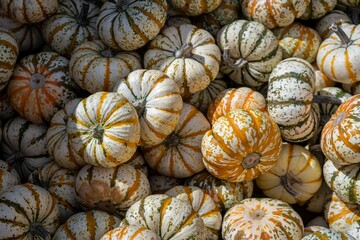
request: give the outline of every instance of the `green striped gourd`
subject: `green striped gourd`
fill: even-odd
[[[278,44],[275,35],[262,24],[254,21],[241,20],[237,20],[223,27],[217,34],[217,43],[223,54],[223,63],[221,69],[222,73],[229,75],[230,79],[236,83],[250,87],[257,87],[268,81],[269,76],[274,67],[282,60],[282,51]]]
[[[154,146],[146,146],[142,148],[144,155],[144,157],[148,165],[159,173],[166,176],[182,178],[189,177],[203,170],[204,168],[204,164],[202,159],[201,146],[201,142],[204,135],[210,128],[210,124],[204,115],[198,110],[190,104],[184,103],[183,107],[181,111],[180,118],[174,131],[162,142]]]
[[[288,204],[280,200],[268,198],[251,198],[243,200],[238,204],[229,209],[224,216],[222,227],[222,236],[224,240],[251,239],[285,239],[300,240],[302,237],[304,229],[303,223],[301,218],[295,210]]]
[[[164,28],[160,34],[153,40],[149,44],[144,56],[144,67],[148,69],[156,69],[162,71],[177,83],[183,96],[188,96],[204,89],[215,79],[219,71],[221,59],[221,53],[219,47],[215,44],[215,40],[210,33],[191,24],[184,24],[177,27],[172,27]]]
[[[152,240],[161,240],[161,239],[157,234],[152,231],[145,228],[138,227],[132,226],[122,226],[124,227],[119,227],[112,230],[106,233],[100,240],[129,240],[142,239],[147,240],[145,239]]]
[[[12,32],[6,29],[1,25],[0,32],[0,91],[4,89],[7,85],[13,73],[16,62],[19,52],[19,47],[16,39]]]
[[[78,201],[81,205],[87,209],[97,209],[105,211],[111,214],[122,216],[131,205],[144,198],[150,194],[150,185],[146,175],[132,166],[127,164],[123,164],[112,168],[106,168],[89,165],[85,165],[79,172],[76,177],[75,188]]]
[[[352,96],[352,95],[346,92],[342,89],[337,87],[325,87],[320,90],[319,93],[320,96],[325,96],[334,97],[340,100],[343,102]],[[320,110],[322,115],[331,115],[335,113],[338,107],[338,106],[333,104],[321,103],[320,106]]]
[[[112,92],[97,92],[82,100],[76,108],[70,118],[67,124],[67,129],[71,146],[83,159],[86,163],[98,166],[109,167],[114,167],[129,160],[136,150],[140,137],[140,126],[138,116],[136,110],[130,102],[125,97],[120,94]]]
[[[155,1],[147,0],[140,0],[136,1],[107,1],[102,5],[97,22],[97,27],[101,40],[110,47],[115,49],[129,51],[135,50],[143,46],[158,35],[166,20],[168,7],[166,0],[159,0]]]
[[[0,160],[0,193],[4,192],[11,188],[13,186],[20,184],[21,180],[20,177],[15,169],[10,166],[9,164],[2,160]]]
[[[140,140],[139,145],[149,147],[159,144],[165,140],[174,130],[179,120],[183,102],[180,94],[180,90],[175,81],[168,77],[162,72],[158,70],[152,70],[140,69],[132,72],[113,90],[122,95],[134,106],[137,111],[140,123]]]
[[[174,10],[186,14],[184,15],[192,16],[196,16],[214,11],[217,7],[218,8],[222,1],[223,0],[169,0],[169,1],[171,5]]]
[[[62,225],[58,228],[53,237],[52,240],[76,239],[99,240],[107,232],[117,227],[120,223],[121,219],[115,216],[102,211],[96,210],[78,213],[72,216]]]
[[[310,0],[310,2],[305,11],[301,16],[300,18],[301,20],[318,19],[322,17],[335,8],[336,4],[337,4],[337,0]]]
[[[343,232],[339,232],[335,230],[322,227],[314,229],[309,229],[306,233],[302,239],[303,240],[356,240],[351,235]]]
[[[329,37],[333,32],[329,27],[334,23],[338,25],[339,26],[344,26],[348,24],[351,24],[352,22],[349,16],[345,13],[339,10],[332,10],[318,21],[316,24],[316,29],[317,31],[320,35],[323,40]]]

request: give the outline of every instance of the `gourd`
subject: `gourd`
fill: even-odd
[[[301,16],[300,18],[301,20],[318,19],[322,17],[334,9],[337,3],[337,0],[328,0],[324,1],[320,0],[310,0],[310,4],[307,7],[305,11]]]
[[[218,8],[222,1],[220,0],[204,0],[206,1],[198,0],[192,0],[188,1],[178,0],[170,0],[169,2],[175,11],[178,11],[185,14],[189,16],[197,16],[202,14],[211,12]]]
[[[351,94],[347,93],[342,89],[337,87],[325,87],[320,90],[319,93],[320,96],[325,96],[334,97],[338,99],[342,102],[343,102],[352,96]],[[337,105],[329,104],[325,103],[321,103],[320,106],[320,110],[322,115],[326,115],[330,116],[335,113],[338,107]]]
[[[357,221],[351,224],[351,225],[346,231],[346,233],[350,235],[356,239],[359,239],[360,237],[360,220],[358,221]]]
[[[125,240],[142,239],[161,240],[159,236],[152,231],[145,228],[138,227],[132,226],[124,226],[122,227],[118,227],[112,230],[107,232],[100,240]]]
[[[334,87],[336,83],[328,78],[325,74],[320,71],[316,63],[313,63],[312,66],[315,71],[315,87],[314,87],[316,92],[318,92],[322,89],[326,87]]]
[[[154,173],[152,174],[150,174],[148,178],[150,185],[152,194],[163,194],[167,191],[172,188],[183,184],[183,179],[172,177],[170,177]]]
[[[348,15],[342,11],[338,10],[332,10],[318,21],[316,25],[316,29],[317,31],[320,35],[323,40],[329,37],[333,32],[329,27],[334,23],[338,25],[339,26],[344,26],[348,24],[351,24],[352,22]]]
[[[315,230],[309,231],[307,233],[302,240],[356,240],[349,234],[337,231],[335,230],[322,227]]]
[[[7,85],[13,73],[13,72],[19,52],[19,47],[15,37],[10,31],[1,27],[0,30],[0,85],[0,91],[4,89]]]
[[[18,174],[15,169],[10,166],[9,164],[2,160],[0,160],[0,194],[3,192],[7,191],[9,189],[13,186],[20,184],[21,180]]]

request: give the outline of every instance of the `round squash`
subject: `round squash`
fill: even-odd
[[[21,183],[21,181],[20,177],[15,169],[10,166],[9,164],[2,160],[0,160],[0,194],[3,192],[7,191],[9,189],[13,186],[17,185]]]
[[[329,37],[333,32],[329,27],[334,23],[341,27],[344,23],[344,26],[352,23],[352,22],[349,16],[345,13],[339,10],[332,10],[318,21],[316,25],[316,29],[317,31],[320,35],[323,40]]]
[[[138,227],[132,226],[122,226],[124,227],[119,227],[112,230],[106,233],[100,240],[129,240],[139,239],[147,240],[145,239],[154,240],[161,240],[161,239],[157,234],[152,231],[145,228]]]
[[[19,47],[15,37],[9,30],[5,29],[1,26],[0,31],[0,91],[4,89],[7,85],[13,73],[13,72],[19,52]]]
[[[223,0],[189,0],[186,1],[182,0],[170,0],[171,5],[174,10],[185,14],[189,16],[196,16],[207,13],[211,12],[218,8],[222,1]]]
[[[335,8],[336,4],[337,4],[337,0],[310,0],[310,2],[305,11],[301,16],[300,18],[301,20],[318,19],[322,17]]]
[[[322,96],[334,97],[338,99],[342,102],[346,101],[346,100],[352,96],[351,94],[347,93],[342,89],[337,87],[324,87],[326,88],[323,88],[319,91],[319,95]],[[322,115],[333,115],[336,111],[338,107],[337,105],[325,103],[321,103],[320,106],[320,110]]]
[[[183,179],[161,175],[154,173],[148,177],[148,178],[150,185],[152,194],[163,194],[167,191],[172,188],[183,184]]]
[[[335,231],[335,230],[322,227],[320,228],[314,229],[309,231],[308,230],[306,234],[304,234],[304,238],[301,239],[303,240],[356,240],[351,235],[346,233]]]

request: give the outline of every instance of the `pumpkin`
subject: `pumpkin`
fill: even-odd
[[[310,0],[310,2],[305,11],[301,16],[300,18],[301,20],[318,19],[322,17],[335,8],[336,4],[337,4],[337,0],[324,0],[326,1],[320,0]]]
[[[42,123],[50,121],[53,115],[64,107],[66,103],[76,97],[78,90],[76,83],[72,80],[68,69],[69,65],[69,61],[65,58],[54,52],[40,52],[40,53],[29,55],[21,59],[19,63],[16,66],[13,74],[9,82],[8,91],[11,106],[22,116],[33,123]]]
[[[357,221],[351,224],[349,228],[347,228],[346,233],[350,235],[356,239],[360,239],[360,220],[358,221]]]
[[[72,239],[76,239],[99,240],[107,232],[111,230],[116,228],[120,223],[121,219],[115,216],[102,211],[96,210],[91,210],[93,211],[81,212],[76,214],[72,216],[62,225],[58,228],[54,235],[52,239],[55,240]]]
[[[322,227],[314,229],[309,229],[306,233],[302,239],[303,240],[356,240],[350,234],[339,232],[335,230]]]
[[[7,191],[9,189],[13,186],[20,184],[21,181],[19,176],[15,169],[10,166],[9,164],[2,160],[0,160],[0,194],[3,192]]]
[[[152,231],[145,228],[138,227],[132,226],[122,226],[124,227],[119,227],[112,230],[106,233],[101,239],[102,240],[128,240],[139,239],[160,240],[160,238],[157,234]]]
[[[331,29],[334,33],[328,38],[323,41],[320,46],[318,52],[316,61],[319,68],[324,74],[332,80],[337,82],[344,83],[354,83],[360,81],[360,68],[357,68],[358,59],[360,48],[359,44],[360,42],[360,26],[356,25],[349,25],[342,27],[332,24]]]
[[[284,1],[274,0],[269,1],[265,0],[243,0],[242,3],[242,9],[244,16],[250,20],[259,22],[265,25],[267,29],[272,29],[278,27],[285,27],[289,25],[294,22],[295,18],[299,18],[304,14],[306,10],[308,5],[310,4],[310,0],[303,0],[299,1],[293,0],[288,0]]]
[[[74,110],[82,99],[80,98],[76,98],[69,101],[62,110],[58,111],[52,118],[48,129],[46,133],[46,137],[48,152],[51,157],[61,166],[65,168],[74,170],[80,168],[86,164],[76,151],[73,150],[70,143],[67,130],[67,123],[70,117]]]
[[[114,167],[129,160],[136,150],[140,137],[140,126],[138,116],[134,107],[128,101],[125,97],[120,94],[112,92],[97,92],[82,100],[76,108],[67,123],[67,129],[71,146],[83,159],[87,163],[98,166],[109,167]]]
[[[355,82],[357,83],[349,84],[341,84],[343,90],[344,90],[349,93],[353,95],[360,94],[360,82]]]
[[[0,145],[2,159],[15,168],[23,180],[28,178],[28,177],[32,171],[43,166],[52,160],[50,156],[47,154],[46,133],[48,127],[44,124],[34,124],[20,117],[16,117],[7,121],[3,127],[3,139]]]
[[[262,24],[254,21],[241,20],[237,20],[223,27],[217,34],[217,43],[223,53],[223,63],[220,70],[225,74],[229,75],[230,79],[236,83],[250,87],[257,87],[262,85],[267,82],[272,69],[282,60],[282,51],[278,44],[275,35]]]
[[[9,30],[2,28],[0,28],[0,91],[4,89],[7,85],[13,73],[13,72],[19,52],[19,49],[18,44],[15,37]]]
[[[99,38],[96,27],[96,21],[99,14],[99,8],[94,4],[79,0],[64,0],[59,4],[59,8],[56,14],[46,19],[41,26],[42,35],[46,43],[50,45],[55,51],[64,56],[70,57],[75,48],[82,43],[87,41],[91,41]]]
[[[41,22],[56,12],[58,8],[58,1],[56,0],[2,0],[0,4],[3,9],[16,21],[20,23],[24,23],[24,24]]]
[[[349,16],[345,13],[339,10],[332,10],[318,21],[316,25],[316,29],[317,31],[320,35],[323,40],[329,37],[333,32],[329,27],[334,23],[338,25],[339,26],[344,26],[348,24],[351,24],[352,22]]]
[[[359,2],[356,0],[339,0],[338,3],[342,5],[349,6],[353,6],[355,7],[359,5]]]
[[[140,56],[134,52],[119,52],[109,48],[99,40],[95,40],[80,44],[74,51],[71,57],[69,65],[71,76],[80,87],[91,93],[102,91],[110,92],[114,89],[116,82],[125,77],[131,72],[141,68]]]
[[[302,220],[296,211],[294,211],[292,207],[286,203],[280,200],[268,198],[250,198],[243,200],[238,204],[229,209],[224,216],[222,227],[222,236],[224,240],[253,239],[287,239],[300,240],[302,237],[304,228]]]
[[[149,70],[143,69],[131,72],[125,80],[123,80],[115,90],[118,93],[124,96],[136,109],[139,117],[140,125],[140,146],[145,146],[150,147],[161,143],[173,132],[179,120],[181,111],[183,104],[179,89],[175,81],[166,76],[164,73],[158,70]]]
[[[162,71],[177,83],[183,96],[188,96],[204,89],[215,79],[219,71],[221,59],[221,53],[219,47],[215,44],[215,40],[210,33],[191,24],[184,24],[177,27],[172,27],[164,28],[160,34],[153,40],[149,43],[148,48],[144,55],[144,66],[148,69],[156,69]]]
[[[203,161],[207,170],[213,175],[218,178],[227,180],[233,182],[249,181],[270,170],[277,160],[280,153],[282,141],[280,131],[277,125],[267,114],[255,109],[249,109],[245,110],[239,109],[231,111],[226,115],[218,119],[213,123],[212,128],[204,136],[202,141],[201,150],[203,154]]]
[[[198,0],[192,0],[188,1],[180,0],[170,0],[169,2],[174,10],[185,14],[189,16],[197,16],[202,14],[211,12],[218,8],[222,1],[220,0],[204,0],[206,1]]]
[[[360,138],[358,132],[360,126],[360,122],[358,120],[358,111],[360,111],[360,95],[354,95],[343,102],[325,125],[323,128],[320,141],[322,151],[327,158],[332,161],[338,164],[343,165],[347,165],[360,162],[360,154],[359,150]]]
[[[140,151],[136,151],[132,157],[131,157],[129,161],[125,162],[128,164],[132,166],[136,169],[141,171],[142,172],[147,176],[149,175],[147,166],[145,160]]]
[[[210,128],[210,124],[204,115],[194,107],[189,104],[184,103],[183,107],[181,111],[180,118],[174,131],[161,143],[153,146],[146,146],[142,148],[144,155],[144,157],[148,165],[159,173],[166,176],[182,178],[189,177],[203,170],[204,169],[204,165],[202,161],[201,142],[204,135]]]
[[[156,37],[165,23],[167,15],[167,1],[163,0],[156,1],[144,0],[140,0],[136,1],[107,1],[102,5],[97,22],[97,27],[101,40],[107,45],[115,49],[129,51],[135,50],[143,46]]]
[[[55,200],[51,195],[51,194],[42,188],[31,184],[27,183],[22,185],[16,185],[4,192],[0,196],[0,239],[51,239],[51,236],[60,225],[60,217],[58,208]]]
[[[315,61],[316,59],[318,49],[322,40],[320,36],[314,29],[310,28],[298,23],[292,23],[291,25],[281,28],[277,28],[273,30],[274,35],[278,38],[280,46],[283,52],[283,59],[294,57],[296,57],[304,59],[311,63]]]
[[[123,164],[113,168],[106,168],[89,165],[85,165],[79,172],[76,177],[75,187],[77,199],[82,206],[86,208],[103,210],[111,214],[115,214],[121,216],[125,213],[128,208],[137,201],[144,198],[150,194],[150,185],[145,174],[131,166],[127,164]]]
[[[220,228],[221,230],[222,216],[220,211],[212,199],[210,195],[204,193],[204,191],[197,187],[189,186],[191,187],[185,186],[176,186],[176,187],[169,189],[165,194],[172,197],[175,197],[191,205],[194,211],[198,213],[202,220],[203,220],[206,227],[207,237],[206,239],[212,240],[216,240],[219,238]]]
[[[326,181],[323,180],[319,189],[313,196],[313,197],[308,200],[304,202],[299,202],[298,204],[304,208],[309,212],[316,213],[322,213],[324,209],[325,204],[331,199],[332,191],[328,186],[326,182]]]
[[[338,99],[342,102],[343,102],[352,96],[351,94],[347,93],[342,89],[337,87],[325,87],[319,91],[319,95],[321,96],[325,96],[334,97]],[[322,115],[331,115],[337,111],[338,106],[333,104],[322,103],[321,105],[320,103],[320,108]]]
[[[207,117],[212,124],[218,119],[226,114],[232,110],[237,109],[257,109],[261,111],[266,112],[266,100],[262,94],[247,87],[242,87],[238,88],[228,88],[219,94],[212,102],[209,107],[207,111]]]
[[[162,240],[178,239],[187,240],[194,239],[203,240],[208,239],[206,233],[206,228],[204,223],[200,216],[192,209],[191,205],[176,198],[168,196],[164,194],[154,194],[156,195],[151,195],[133,204],[126,213],[124,220],[120,226],[128,225],[142,228],[146,228],[156,233]]]
[[[23,52],[39,49],[43,44],[43,39],[41,35],[41,31],[38,25],[36,24],[26,24],[20,23],[14,20],[1,8],[0,9],[0,26],[12,32],[14,35],[17,41],[20,51],[25,51]]]
[[[335,86],[335,82],[329,79],[325,74],[320,71],[316,64],[317,63],[313,63],[312,66],[315,71],[315,81],[314,88],[316,92],[321,91],[321,89],[325,88],[326,87],[333,87]]]
[[[32,172],[29,177],[28,182],[34,184],[47,190],[55,199],[59,208],[61,222],[65,222],[68,218],[74,214],[79,211],[78,203],[76,199],[75,188],[75,181],[76,177],[74,173],[67,169],[61,167],[55,162],[51,162]]]
[[[183,184],[183,179],[156,174],[151,174],[148,178],[150,185],[152,194],[163,194],[168,190],[172,188]]]
[[[293,204],[306,201],[313,197],[320,187],[322,182],[322,167],[318,159],[306,149],[299,145],[284,143],[278,159],[273,167],[267,172],[259,176],[256,180],[257,185],[267,197],[279,199],[289,204]]]
[[[4,121],[4,122],[10,119],[11,118],[15,117],[16,113],[16,111],[10,106],[10,102],[9,97],[7,93],[7,88],[3,89],[5,90],[0,91],[0,120]]]

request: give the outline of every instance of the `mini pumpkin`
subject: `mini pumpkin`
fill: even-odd
[[[152,174],[150,174],[148,178],[150,185],[152,194],[163,194],[168,190],[172,188],[183,184],[183,179],[172,177],[170,177],[154,173]]]
[[[107,232],[100,240],[128,240],[141,239],[146,240],[144,239],[155,240],[161,240],[161,239],[157,234],[152,231],[145,228],[138,227],[132,226],[122,226],[124,227],[119,227]]]
[[[305,11],[301,16],[300,19],[305,20],[314,19],[318,19],[322,17],[335,8],[336,4],[337,4],[337,0],[324,0],[326,1],[320,0],[310,0],[310,2]]]
[[[13,73],[13,72],[19,52],[19,47],[15,37],[9,30],[2,28],[0,28],[0,91],[4,89],[7,85]]]
[[[333,32],[329,27],[334,23],[340,26],[345,25],[353,23],[352,22],[350,18],[347,14],[342,11],[338,10],[332,10],[323,17],[317,22],[316,27],[317,32],[321,35],[321,37],[323,40],[329,37]]]
[[[2,160],[0,160],[0,193],[7,191],[9,189],[13,186],[20,184],[21,180],[16,170],[9,165],[9,164]]]
[[[182,0],[170,0],[171,5],[174,10],[185,14],[189,16],[197,16],[202,14],[211,12],[218,8],[222,1],[220,0],[190,0],[186,1]]]

